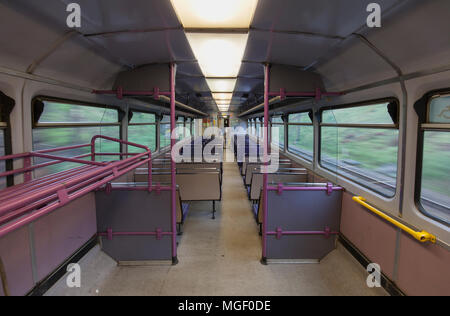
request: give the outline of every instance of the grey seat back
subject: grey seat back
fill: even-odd
[[[262,164],[261,163],[253,164],[255,163],[247,164],[247,168],[245,176],[245,185],[250,186],[252,178],[252,174],[255,172],[260,172]],[[291,168],[292,164],[290,162],[288,163],[279,163],[279,168],[277,169],[282,169]]]
[[[171,232],[172,228],[171,199],[171,191],[166,191],[156,192],[121,190],[114,190],[109,193],[102,191],[96,192],[97,226],[98,232],[105,233],[109,228],[114,232],[156,232],[159,228],[163,232]],[[115,236],[110,240],[106,237],[102,237],[102,250],[119,262],[135,261],[168,260],[172,260],[172,241],[170,236],[165,235],[159,240],[154,236],[135,236]]]
[[[282,191],[281,194],[276,191],[269,191],[267,196],[268,202],[268,210],[266,223],[268,232],[275,232],[279,230],[286,232],[324,232],[327,227],[333,232],[339,232],[341,208],[342,196],[342,191],[333,191],[330,195],[326,191]],[[274,235],[267,236],[267,259],[309,259],[320,260],[335,248],[336,235],[331,235],[327,236],[321,235],[303,234],[305,235],[282,235],[281,239]],[[308,187],[308,183],[300,186]],[[326,186],[326,184],[321,184],[321,186]]]
[[[273,185],[277,185],[279,183],[299,183],[308,182],[308,174],[306,169],[296,169],[299,171],[295,172],[288,172],[283,171],[279,173],[272,174],[268,174],[268,183]],[[263,186],[263,173],[253,173],[250,189],[250,200],[260,200],[261,191]]]
[[[182,201],[217,201],[221,200],[221,188],[220,171],[202,171],[198,172],[198,170],[197,171],[178,173],[177,176],[177,184],[180,188],[180,195]]]

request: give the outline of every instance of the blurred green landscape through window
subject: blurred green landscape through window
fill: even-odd
[[[33,150],[35,151],[90,143],[93,136],[98,135],[102,135],[120,139],[120,127],[118,110],[100,107],[72,104],[57,102],[44,101],[44,110],[32,132],[33,142]],[[80,164],[64,162],[35,170],[35,177],[39,177],[80,166]],[[104,140],[98,140],[96,146],[96,151],[100,153],[120,153],[120,144]],[[90,153],[90,148],[86,147],[59,152],[55,152],[51,154],[67,157],[73,157]],[[120,156],[97,156],[96,161],[103,161],[118,160]],[[47,159],[35,158],[34,164],[40,164],[50,161]],[[87,124],[90,126],[84,126],[80,124]]]

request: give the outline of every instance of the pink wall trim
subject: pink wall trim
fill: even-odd
[[[43,218],[34,224],[36,261],[38,279],[41,280],[48,276],[50,273],[93,237],[96,233],[96,219],[95,196],[94,192],[78,199]]]
[[[380,265],[383,273],[389,278],[407,295],[450,295],[450,252],[440,246],[428,243],[423,245],[404,233],[400,236],[399,249],[396,249],[396,228],[370,212],[352,200],[352,194],[345,192],[343,196],[343,201],[341,223],[341,233],[370,260]],[[393,279],[396,250],[398,254],[397,280]]]
[[[394,266],[396,246],[396,236],[397,232],[395,228],[390,224],[377,217],[361,206],[352,200],[353,195],[345,191],[343,196],[341,222],[341,233],[366,256],[371,261],[380,265],[382,272],[392,280],[394,273]]]
[[[0,254],[4,262],[10,293],[14,296],[23,296],[29,292],[33,286],[33,282],[31,266],[31,256],[29,244],[29,238],[28,227],[24,227],[0,239]],[[3,289],[0,285],[0,296],[4,296]]]
[[[433,244],[422,244],[413,239],[405,234],[402,234],[400,241],[398,277],[397,284],[403,291],[409,295],[416,296],[441,295],[450,296],[450,252],[440,246]]]

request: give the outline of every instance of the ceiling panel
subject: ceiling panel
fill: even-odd
[[[98,49],[92,44],[83,40],[79,35],[64,43],[52,54],[52,58],[44,59],[35,70],[35,74],[51,78],[59,78],[64,81],[77,83],[81,85],[89,86],[100,88],[109,89],[113,84],[118,72],[124,69],[120,65],[114,64],[97,53]]]
[[[324,53],[341,40],[337,39],[298,34],[271,33],[269,32],[251,31],[245,57],[244,60],[249,60],[255,62],[268,62],[278,64],[298,66],[304,67],[308,66]]]
[[[393,61],[405,74],[448,65],[450,58],[450,43],[449,39],[450,29],[449,12],[450,14],[450,0],[444,0],[424,1],[415,0],[404,3],[406,4],[397,8],[393,14],[388,16],[383,19],[383,27],[375,31],[364,34],[370,41]]]
[[[320,74],[328,91],[339,91],[390,78],[395,77],[396,73],[388,63],[362,42],[355,38],[348,39],[345,46],[335,52],[332,58],[320,64],[316,68],[316,72]]]
[[[91,40],[104,47],[112,54],[121,58],[131,64],[136,66],[154,63],[165,63],[178,60],[193,60],[194,58],[190,49],[183,31],[179,30],[173,31],[152,32],[138,33],[118,33],[102,36],[90,37]]]
[[[203,77],[203,74],[197,62],[185,62],[177,65],[177,75],[180,76],[188,76],[199,77],[199,76]]]
[[[80,5],[82,14],[82,24],[79,31],[84,34],[124,31],[125,30],[142,30],[181,27],[177,17],[171,5],[170,1],[164,0],[134,0],[130,1],[118,0],[80,0],[76,1],[68,0],[45,0],[45,6],[41,1],[19,0],[3,0],[9,5],[33,14],[41,20],[46,21],[51,21],[63,29],[70,30],[66,24],[66,19],[69,13],[66,10],[68,4],[75,2]]]
[[[365,24],[368,14],[366,11],[367,5],[374,2],[373,0],[300,0],[260,0],[252,23],[252,27],[256,28],[318,33],[321,34],[345,37],[355,31],[360,27]],[[393,5],[400,1],[398,0],[377,0],[376,2],[381,5],[383,10],[387,10]]]
[[[200,93],[210,93],[209,88],[204,78],[185,78],[181,77],[180,79],[178,76],[177,81],[177,86],[181,84],[184,86],[189,87],[189,88],[191,92]]]
[[[103,32],[110,32],[126,30],[142,30],[149,29],[172,28],[181,26],[170,2],[166,0],[134,0],[130,1],[116,0],[99,0],[95,1],[89,0],[78,0],[77,2],[81,6],[84,18],[90,25],[83,30],[83,32],[92,32],[96,33]],[[71,0],[62,0],[66,3],[74,2]]]
[[[259,63],[249,63],[246,62],[242,63],[241,68],[239,73],[239,77],[247,77],[263,79],[264,77],[264,69],[263,64]]]
[[[260,79],[239,78],[236,85],[235,91],[238,93],[251,93],[249,92],[263,93],[264,89],[264,80]]]
[[[322,74],[330,87],[341,88],[391,76],[392,71],[386,63],[361,43],[344,41],[345,46],[335,51],[336,44],[365,24],[368,13],[365,7],[374,0],[259,0],[249,36],[248,44],[236,87],[237,96],[259,94],[263,89],[263,62],[303,67],[309,66],[319,59],[316,69]],[[89,39],[104,51],[93,49],[94,53],[104,57],[109,53],[117,63],[137,66],[154,63],[179,62],[177,76],[177,91],[195,96],[195,93],[209,90],[187,40],[169,0],[77,0],[82,9],[82,27],[79,31],[83,34],[90,34]],[[405,70],[414,71],[427,62],[433,51],[442,51],[442,58],[435,58],[437,64],[446,59],[449,51],[445,36],[447,27],[445,15],[448,10],[448,0],[436,0],[423,3],[424,10],[415,10],[400,12],[391,19],[387,15],[382,29],[363,34]],[[46,0],[43,6],[42,1],[24,0],[0,0],[12,13],[0,12],[13,28],[4,31],[4,50],[17,59],[22,64],[26,64],[46,53],[49,47],[65,32],[69,30],[66,24],[66,5],[74,0]],[[79,53],[74,51],[80,46],[78,37],[77,42],[73,39],[63,45],[41,65],[41,72],[53,73],[55,66],[61,64],[65,59],[78,60]],[[377,0],[384,12],[388,11],[395,12],[391,8],[404,0]],[[79,68],[79,77],[91,77],[97,82],[103,81],[91,68]],[[28,35],[24,32],[34,25],[25,21],[39,22]],[[436,19],[423,26],[421,21],[427,21],[431,15]],[[16,40],[9,44],[7,39],[24,37],[23,41]],[[100,68],[109,68],[108,63],[98,63]],[[25,43],[30,43],[31,50],[27,50]],[[113,65],[110,69],[114,71],[119,67]],[[90,60],[95,60],[96,56],[89,56]],[[408,0],[417,3],[424,1]],[[409,27],[413,20],[414,27]],[[214,103],[206,100],[213,107]],[[403,21],[397,21],[399,16]]]
[[[29,18],[29,12],[15,3],[8,1],[4,2],[0,2],[0,21],[1,25],[0,30],[0,62],[2,66],[9,65],[14,65],[15,69],[26,71],[29,65],[38,57],[43,55],[48,51],[48,47],[62,37],[64,33],[51,25],[44,25],[38,20]]]

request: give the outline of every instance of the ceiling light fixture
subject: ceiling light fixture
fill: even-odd
[[[212,93],[212,97],[216,100],[231,100],[233,97],[233,93],[231,92],[227,93]]]
[[[228,34],[206,33],[186,33],[187,37],[196,58],[205,77],[231,77],[236,78],[238,75],[244,54],[248,38],[248,34]]]
[[[237,79],[206,79],[207,83],[209,87],[212,92],[233,92],[237,81]]]
[[[171,0],[172,4],[179,19],[186,31],[186,36],[206,80],[209,87],[218,106],[226,105],[228,110],[236,86],[237,80],[248,39],[248,32],[259,0]]]
[[[229,106],[231,104],[231,100],[215,100],[217,106]]]
[[[185,28],[244,28],[249,29],[257,4],[258,0],[171,0],[173,6],[181,22]]]

